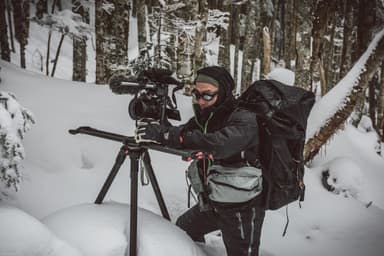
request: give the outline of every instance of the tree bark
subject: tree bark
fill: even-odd
[[[297,8],[299,10],[296,12],[297,28],[298,37],[296,39],[296,53],[295,80],[295,86],[310,90],[311,77],[310,72],[311,53],[310,50],[311,35],[312,25],[309,18],[311,10],[310,5],[311,0],[299,1]]]
[[[25,52],[25,48],[28,42],[29,30],[29,1],[27,0],[13,0],[13,5],[15,29],[15,35],[16,39],[19,43],[20,47],[20,65],[22,68],[26,68]]]
[[[313,39],[312,44],[312,57],[310,66],[311,82],[311,90],[313,91],[315,86],[320,82],[320,64],[322,56],[322,46],[323,42],[322,42],[326,27],[327,27],[328,15],[329,9],[333,2],[332,0],[317,0],[315,7],[313,18],[313,22],[312,35]]]
[[[86,49],[87,45],[86,42],[86,38],[82,38],[74,37],[73,40],[73,67],[72,80],[75,81],[81,81],[85,82],[86,80],[86,68],[87,54]],[[76,0],[72,0],[73,8],[72,6],[72,11],[81,15],[82,17],[83,22],[90,24],[89,23],[89,15],[88,11],[83,8],[84,7],[78,4],[80,3]]]
[[[238,80],[238,75],[239,57],[240,37],[241,37],[240,32],[240,7],[236,5],[234,5],[233,8],[233,13],[234,19],[233,21],[234,25],[234,29],[231,31],[234,33],[232,33],[235,40],[234,45],[235,43],[234,60],[234,68],[233,75],[236,86],[237,88]]]
[[[271,66],[271,41],[269,32],[268,27],[264,27],[263,30],[263,59],[262,64],[263,68],[263,72],[261,76],[262,79],[265,79],[265,76],[270,72]]]
[[[353,33],[354,15],[353,16],[354,11],[353,4],[349,1],[345,1],[344,21],[343,34],[343,44],[341,60],[340,77],[342,79],[351,67],[352,63],[352,45],[354,41]]]
[[[255,43],[258,38],[256,38],[257,28],[256,24],[255,17],[258,17],[259,1],[257,0],[250,0],[247,6],[247,13],[245,34],[245,38],[243,48],[243,52],[242,75],[242,79],[241,86],[242,84],[241,92],[245,91],[251,83],[253,79],[253,71],[254,64],[256,60],[256,43]]]
[[[44,14],[47,14],[48,13],[48,9],[47,0],[38,0],[36,4],[36,15],[39,19],[43,18]]]
[[[11,0],[6,0],[7,8],[8,23],[10,35],[11,49],[12,52],[15,53],[14,39],[13,30],[13,26],[12,17],[11,12],[12,14],[11,7]]]
[[[380,137],[381,142],[384,142],[384,62],[382,62],[381,65],[381,75],[379,87],[378,103],[378,107],[377,124],[378,122],[377,130]]]
[[[230,44],[231,28],[230,23],[231,25],[231,19],[234,18],[230,16],[231,10],[231,4],[229,0],[223,0],[223,7],[222,11],[225,12],[229,13],[229,23],[227,29],[221,28],[220,29],[220,41],[218,59],[218,63],[221,67],[222,66],[228,70],[230,70]]]
[[[196,71],[204,66],[206,62],[202,44],[203,41],[206,36],[207,29],[206,29],[208,21],[208,4],[207,0],[200,0],[198,4],[198,10],[201,10],[195,13],[199,15],[195,16],[195,18],[199,19],[201,23],[201,26],[197,27],[196,30],[195,34],[194,57],[194,66],[193,71],[194,75],[196,75]]]
[[[147,40],[146,21],[147,12],[145,3],[146,2],[138,0],[140,1],[135,1],[136,3],[136,10],[138,34],[138,41],[139,53],[146,49],[148,47],[146,46]]]
[[[110,10],[103,9],[103,1],[95,1],[95,6],[96,16],[95,20],[96,34],[96,84],[103,84],[108,83],[109,79],[113,74],[114,70],[119,66],[127,66],[128,60],[128,46],[129,24],[129,5],[127,1],[123,0],[108,1],[113,4],[114,8]]]
[[[371,80],[377,69],[382,62],[384,55],[384,31],[379,32],[381,37],[378,42],[375,50],[369,57],[365,65],[365,70],[361,73],[359,83],[353,87],[350,94],[346,98],[343,103],[341,108],[337,111],[333,117],[329,119],[323,127],[311,138],[307,142],[304,149],[304,158],[305,162],[312,160],[314,156],[318,153],[320,149],[332,136],[335,132],[341,128],[348,118],[352,112],[357,101],[359,97],[365,90],[368,86],[369,81]]]
[[[65,35],[64,32],[61,36],[58,47],[56,51],[56,55],[55,56],[53,68],[51,73],[51,77],[54,77],[55,72],[59,58],[62,45]]]
[[[6,17],[5,18],[6,10],[5,1],[0,1],[0,38],[1,54],[1,58],[4,60],[9,62],[10,60],[10,49],[8,39],[8,35]]]
[[[295,0],[286,0],[285,3],[285,11],[284,29],[285,27],[284,34],[284,39],[285,43],[284,50],[284,59],[286,66],[286,68],[290,69],[294,69],[293,68],[291,64],[292,62],[295,58],[295,53],[294,51],[296,47],[295,48],[296,36],[296,31],[295,10]]]

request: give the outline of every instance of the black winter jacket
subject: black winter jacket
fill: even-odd
[[[258,157],[258,149],[259,139],[257,122],[255,113],[245,109],[235,108],[234,102],[230,101],[223,104],[212,113],[208,120],[203,123],[199,122],[197,117],[190,119],[182,128],[181,134],[183,139],[183,148],[203,150],[212,153],[215,162],[225,166],[234,166],[247,162],[252,165],[256,166]]]

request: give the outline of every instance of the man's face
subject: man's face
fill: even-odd
[[[193,102],[198,104],[202,110],[203,109],[204,109],[214,105],[217,100],[218,96],[218,91],[219,89],[215,86],[209,83],[199,82],[197,82],[194,87],[192,91]]]

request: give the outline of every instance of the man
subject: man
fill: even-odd
[[[219,171],[209,169],[213,166],[222,166],[235,172],[245,167],[258,167],[258,129],[255,114],[247,110],[236,108],[235,100],[232,93],[235,86],[234,80],[224,68],[214,66],[200,69],[197,74],[192,92],[195,116],[182,126],[176,127],[170,127],[154,124],[139,126],[136,131],[136,142],[153,142],[176,148],[197,149],[212,153],[214,159],[202,160],[197,161],[197,169],[204,188],[199,198],[201,202],[190,209],[177,219],[176,225],[183,229],[195,241],[204,242],[204,235],[215,230],[221,230],[228,256],[258,256],[261,231],[265,213],[260,197],[261,185],[255,193],[249,193],[247,189],[247,195],[252,197],[242,201],[224,200],[218,202],[212,194],[216,191],[207,185],[209,181],[209,172],[221,175]],[[225,186],[220,188],[225,190]],[[229,198],[232,194],[227,194]],[[261,184],[259,180],[257,184]]]

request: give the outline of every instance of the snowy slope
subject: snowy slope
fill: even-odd
[[[14,195],[15,199],[9,202],[40,220],[47,215],[50,220],[59,209],[67,214],[65,218],[69,223],[67,233],[76,222],[76,213],[71,217],[72,208],[64,209],[70,206],[92,203],[109,171],[120,146],[118,142],[113,142],[85,135],[70,135],[67,131],[78,126],[86,125],[113,132],[129,135],[133,133],[134,123],[127,114],[127,106],[131,96],[114,96],[106,86],[88,85],[49,78],[22,70],[11,64],[0,61],[2,76],[1,90],[14,92],[22,105],[28,108],[34,113],[37,122],[23,141],[27,156],[24,162],[25,180],[22,185],[21,191]],[[332,141],[327,148],[312,164],[312,168],[306,171],[305,181],[307,188],[306,199],[301,210],[295,202],[289,208],[290,221],[287,236],[281,237],[286,220],[285,209],[268,212],[263,229],[261,248],[262,255],[331,255],[350,256],[359,255],[380,256],[384,250],[384,217],[383,180],[384,160],[375,154],[373,134],[347,126],[346,132],[340,132]],[[186,207],[186,190],[184,173],[187,163],[175,156],[157,152],[150,152],[153,165],[173,221]],[[324,190],[320,180],[321,172],[334,157],[347,157],[360,168],[362,183],[361,193],[365,196],[347,198],[342,194],[337,195]],[[129,204],[129,165],[128,160],[118,175],[107,196],[107,201],[113,200],[125,204]],[[140,187],[138,203],[141,207],[160,215],[151,187]],[[222,255],[224,247],[219,237],[213,234],[208,237],[209,244],[202,248],[210,255]],[[178,93],[178,101],[184,121],[192,115],[190,108],[190,99]],[[71,241],[59,232],[55,235],[77,249],[82,246],[80,241]],[[95,234],[93,242],[95,249],[101,243]],[[57,223],[48,225],[56,232],[54,226],[60,225],[60,218],[56,218]],[[171,236],[164,235],[163,239],[175,242]],[[368,209],[365,205],[368,201],[374,201]],[[92,232],[104,232],[96,227]],[[0,224],[6,221],[0,216]],[[112,209],[110,214],[117,214]],[[164,228],[165,235],[169,228]],[[0,242],[0,248],[5,245]]]

